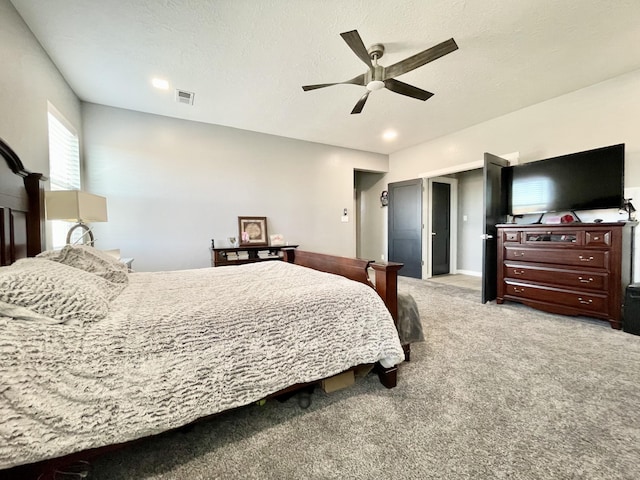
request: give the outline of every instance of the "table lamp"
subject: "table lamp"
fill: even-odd
[[[94,246],[94,238],[90,227],[86,225],[86,222],[107,222],[106,198],[100,196],[77,190],[56,190],[56,191],[45,191],[46,220],[63,220],[77,223],[71,227],[67,234],[66,243],[70,245],[72,233],[77,229],[83,230],[83,234],[75,243],[81,241],[85,236],[89,238],[88,244]]]

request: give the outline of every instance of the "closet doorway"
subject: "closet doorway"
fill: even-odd
[[[427,179],[427,196],[426,200],[427,222],[426,248],[427,256],[425,278],[457,272],[458,228],[458,179],[451,177],[435,177]]]

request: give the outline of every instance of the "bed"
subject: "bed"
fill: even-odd
[[[214,414],[308,385],[362,364],[376,364],[382,382],[388,389],[396,385],[397,366],[405,357],[407,348],[401,345],[393,322],[397,312],[396,276],[401,264],[383,264],[288,249],[284,261],[170,272],[128,273],[116,262],[90,247],[68,247],[58,252],[44,252],[42,176],[26,170],[15,153],[0,140],[0,152],[12,174],[3,169],[0,178],[0,305],[3,309],[0,318],[0,419],[0,470],[52,459],[70,459],[78,452],[95,451],[173,429]],[[375,287],[369,282],[368,267],[375,271]]]

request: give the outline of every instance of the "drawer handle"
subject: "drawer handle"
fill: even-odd
[[[526,254],[523,252],[514,251],[514,252],[513,256],[516,257],[522,257]]]
[[[520,270],[514,269],[513,272],[513,274],[517,276],[522,275],[526,272],[524,270]]]
[[[578,297],[578,299],[579,303],[588,305],[593,303],[593,300],[591,299],[586,300],[581,297]]]
[[[598,236],[594,236],[593,239],[595,241],[599,240],[601,238]]]
[[[590,277],[591,278],[586,279],[582,277],[578,277],[579,282],[582,283],[590,283],[594,281],[594,279]]]
[[[524,288],[520,288],[514,287],[514,292],[517,293],[524,293]]]
[[[593,256],[589,256],[588,258],[581,255],[578,256],[579,260],[585,262],[589,262],[593,260],[594,258]]]

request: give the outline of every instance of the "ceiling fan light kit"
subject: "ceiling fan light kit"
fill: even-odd
[[[384,53],[384,44],[374,44],[367,50],[357,30],[348,31],[340,34],[351,50],[370,68],[365,73],[344,82],[329,83],[303,86],[303,91],[308,91],[335,85],[346,84],[352,84],[366,87],[366,91],[353,108],[350,114],[360,114],[371,92],[384,88],[399,94],[424,101],[434,94],[395,79],[396,77],[409,72],[458,49],[457,42],[452,38],[387,67],[382,66],[377,63]]]

